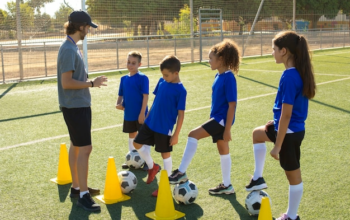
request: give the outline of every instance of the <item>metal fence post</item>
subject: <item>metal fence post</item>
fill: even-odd
[[[3,82],[5,85],[5,75],[4,66],[3,51],[2,44],[1,47],[1,54],[2,68]]]
[[[244,55],[244,35],[242,32],[242,58]]]
[[[119,56],[118,43],[118,39],[116,39],[116,55],[117,65],[117,69],[119,69]]]
[[[346,33],[344,29],[343,34],[344,32],[343,37],[343,49],[345,46],[345,34],[346,36],[345,32]]]
[[[176,42],[176,35],[174,38],[174,54],[176,57],[176,45],[177,47]]]
[[[45,75],[47,78],[47,63],[46,48],[46,44],[44,41],[44,55],[45,69]]]
[[[322,49],[322,29],[320,29],[320,49]]]
[[[150,65],[149,64],[149,38],[147,35],[147,55],[148,65],[148,69]]]
[[[334,46],[334,27],[332,30],[332,49]]]

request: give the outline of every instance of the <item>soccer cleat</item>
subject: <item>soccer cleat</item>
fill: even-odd
[[[231,194],[235,193],[234,189],[231,184],[229,186],[225,187],[223,183],[220,183],[219,185],[213,188],[209,189],[209,193],[212,194]]]
[[[100,205],[95,203],[95,201],[94,201],[89,193],[87,193],[83,195],[83,197],[78,199],[77,204],[77,205],[81,207],[87,211],[97,212],[101,211],[101,209]]]
[[[185,182],[188,180],[186,173],[187,172],[183,173],[182,173],[177,169],[172,172],[172,173],[169,177],[169,183],[173,185]]]
[[[70,198],[79,198],[80,196],[80,190],[77,190],[73,188],[71,188]],[[88,187],[88,190],[90,194],[94,196],[95,195],[99,195],[100,193],[100,189],[94,188],[92,188]]]
[[[246,187],[246,191],[250,192],[252,191],[256,191],[264,189],[268,188],[267,187],[267,185],[263,177],[259,177],[257,180],[253,180],[253,177],[251,180],[249,184],[244,187]]]
[[[123,165],[122,163],[122,169],[129,169],[129,166],[128,165],[124,163]]]
[[[149,170],[147,163],[145,162],[143,165],[143,166],[142,170],[147,171]]]
[[[294,219],[289,218],[287,214],[285,213],[280,217],[275,220],[292,220]],[[300,218],[297,214],[297,218],[295,220],[300,220]]]
[[[152,191],[152,196],[155,197],[159,196],[158,195],[158,189],[156,190],[153,192]]]
[[[149,184],[153,181],[156,175],[161,169],[161,167],[157,164],[153,163],[153,168],[148,170],[148,178],[146,183]]]

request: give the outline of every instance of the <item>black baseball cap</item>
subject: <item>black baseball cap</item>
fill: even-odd
[[[96,28],[99,26],[97,25],[91,21],[91,18],[89,14],[84,11],[74,11],[69,15],[68,19],[70,22],[79,23],[86,23],[91,26],[91,27]]]

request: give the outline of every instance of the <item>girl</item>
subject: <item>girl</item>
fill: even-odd
[[[247,191],[259,190],[268,188],[262,176],[264,166],[266,151],[265,141],[274,142],[274,147],[269,154],[277,160],[280,160],[280,165],[284,170],[290,185],[289,192],[288,211],[276,220],[285,220],[300,219],[297,212],[303,192],[303,185],[301,177],[300,164],[300,148],[305,132],[305,121],[307,117],[308,109],[308,100],[314,97],[316,89],[312,64],[306,39],[302,36],[292,31],[287,31],[278,33],[272,41],[273,53],[276,63],[283,63],[286,69],[282,74],[273,110],[274,114],[274,120],[268,122],[263,126],[255,128],[253,132],[253,145],[255,161],[255,168],[254,175],[250,182],[246,187]]]
[[[212,70],[217,70],[218,72],[215,77],[212,87],[212,101],[210,119],[202,125],[196,128],[189,133],[187,143],[180,166],[177,170],[173,171],[169,179],[170,184],[175,184],[186,181],[187,179],[186,171],[197,149],[198,140],[211,136],[214,144],[216,142],[220,157],[223,182],[213,188],[209,189],[209,194],[230,194],[234,193],[234,189],[231,184],[230,178],[231,168],[231,158],[229,152],[229,141],[231,141],[231,127],[234,123],[237,100],[237,89],[235,76],[231,70],[237,73],[239,69],[240,55],[237,45],[231,40],[226,39],[212,47],[209,53],[209,63]]]

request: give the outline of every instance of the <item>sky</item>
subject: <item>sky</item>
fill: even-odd
[[[41,12],[44,13],[44,12],[50,15],[51,17],[55,15],[54,14],[59,8],[62,3],[64,3],[64,1],[62,0],[54,0],[54,2],[45,4],[45,7],[41,9]],[[70,6],[76,10],[82,9],[81,8],[81,0],[66,0],[66,1]],[[6,8],[7,2],[15,2],[15,0],[0,0],[0,9],[4,10],[8,10]]]

